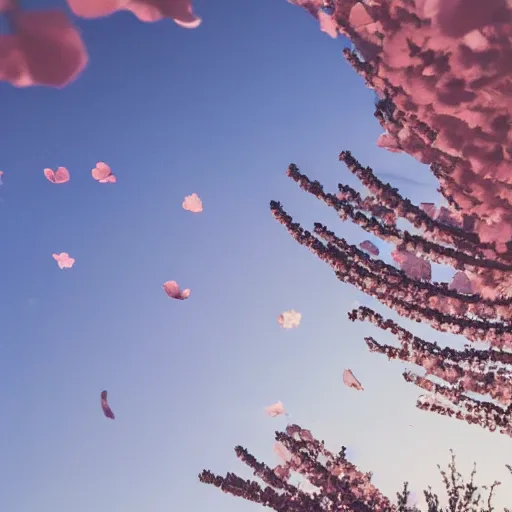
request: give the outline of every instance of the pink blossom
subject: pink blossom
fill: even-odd
[[[368,240],[362,241],[359,245],[360,248],[375,256],[379,256],[379,250],[373,243]]]
[[[130,11],[140,20],[144,22],[153,22],[158,21],[164,18],[169,18],[179,25],[185,28],[195,28],[200,25],[201,19],[194,14],[190,0],[67,0],[72,11],[78,16],[86,18],[97,18],[110,15],[118,11],[125,10]]]
[[[203,211],[203,204],[199,196],[195,193],[190,194],[192,195],[185,196],[182,206],[184,210],[189,211],[193,213],[199,213]]]
[[[363,391],[364,389],[359,380],[354,376],[353,372],[349,369],[345,369],[343,373],[343,380],[344,384],[359,391]]]
[[[93,178],[100,183],[116,183],[117,180],[115,175],[112,172],[111,168],[106,163],[102,162],[97,162],[96,167],[92,169],[91,173]]]
[[[302,314],[297,312],[294,310],[290,310],[282,313],[278,316],[278,322],[281,327],[285,329],[290,329],[297,328],[300,324],[302,318]]]
[[[57,263],[60,269],[68,269],[72,268],[75,262],[75,259],[70,257],[68,253],[63,252],[59,254],[54,253],[52,255],[54,259]]]
[[[44,175],[50,183],[59,184],[67,183],[70,179],[70,174],[66,167],[58,167],[56,172],[49,168],[44,168]]]
[[[188,299],[191,293],[190,289],[181,290],[177,282],[173,281],[168,281],[163,284],[164,292],[171,298],[175,299],[182,300]]]
[[[108,403],[107,396],[107,391],[105,390],[101,392],[101,406],[104,414],[106,418],[113,420],[115,419],[115,416],[113,412]]]
[[[85,47],[78,32],[68,20],[64,12],[58,10],[38,11],[22,11],[13,6],[8,7],[4,6],[4,10],[9,8],[9,19],[11,20],[14,33],[0,35],[0,80],[7,81],[17,87],[25,87],[35,85],[62,87],[73,81],[85,67],[88,59]]]
[[[271,417],[276,417],[285,414],[284,404],[280,401],[277,402],[269,406],[265,409],[266,414]]]

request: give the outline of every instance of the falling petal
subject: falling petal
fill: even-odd
[[[435,218],[437,213],[437,209],[434,203],[420,203],[419,208],[429,215],[431,218]]]
[[[344,384],[359,391],[363,391],[364,389],[359,380],[354,376],[353,372],[349,369],[345,369],[343,373],[343,380]]]
[[[56,172],[49,168],[44,168],[44,175],[50,183],[59,184],[67,183],[70,179],[70,174],[66,167],[58,167]]]
[[[106,417],[113,420],[115,419],[115,416],[113,412],[108,403],[107,396],[107,392],[108,391],[104,390],[101,393],[101,405],[103,412],[105,416]]]
[[[57,263],[60,269],[67,269],[72,268],[75,262],[75,259],[70,257],[68,253],[63,252],[59,254],[54,253],[53,255],[52,255],[55,260]]]
[[[117,181],[116,176],[113,174],[112,174],[107,177],[107,178],[99,180],[98,179],[99,183],[116,183]]]
[[[297,312],[294,310],[290,310],[282,313],[278,316],[278,322],[281,327],[285,329],[289,329],[296,328],[300,325],[302,314]]]
[[[269,406],[265,409],[266,414],[271,417],[276,417],[285,414],[284,404],[280,401],[277,402]]]
[[[79,33],[68,19],[65,12],[58,10],[34,11],[27,11],[17,8],[11,15],[11,21],[17,30],[12,34],[0,34],[0,81],[6,80],[16,87],[24,87],[36,85],[41,85],[61,88],[73,81],[85,67],[88,59],[86,50]]]
[[[401,268],[408,277],[412,279],[426,280],[431,281],[431,266],[430,262],[411,253],[400,249],[396,249],[390,253],[394,261],[399,264]]]
[[[199,26],[202,20],[194,14],[190,0],[68,0],[69,5],[74,14],[86,18],[95,18],[107,16],[121,10],[131,11],[140,21],[147,22],[153,22],[158,21],[164,18],[170,18],[177,24],[182,27],[191,29]]]
[[[466,294],[472,294],[473,292],[471,282],[467,275],[463,272],[459,270],[454,276],[448,287],[450,290],[454,290],[459,293]]]
[[[287,448],[280,442],[275,442],[273,449],[276,454],[281,461],[286,463],[287,462],[292,458],[291,454]]]
[[[192,194],[185,197],[182,206],[184,210],[189,211],[195,213],[199,213],[203,211],[203,203],[199,197],[196,193],[192,193]]]
[[[102,162],[97,162],[96,167],[92,169],[91,173],[93,178],[100,183],[116,183],[116,178],[111,169],[106,163]]]
[[[366,241],[361,242],[359,246],[361,249],[375,256],[379,256],[379,250],[373,243],[368,240],[364,240]]]
[[[181,290],[177,282],[173,281],[168,281],[163,284],[164,292],[171,298],[175,299],[182,300],[189,298],[191,291],[190,289]]]

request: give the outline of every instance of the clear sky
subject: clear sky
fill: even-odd
[[[363,336],[388,339],[372,327],[348,322],[346,312],[354,301],[369,303],[361,293],[337,281],[331,270],[294,242],[269,213],[269,201],[274,198],[307,227],[320,220],[356,244],[366,238],[355,226],[339,224],[333,212],[302,192],[284,174],[290,161],[332,190],[338,182],[355,183],[336,155],[347,148],[364,164],[373,166],[415,201],[436,199],[435,183],[425,166],[376,148],[375,141],[381,130],[373,115],[373,95],[341,57],[344,41],[329,39],[306,13],[282,0],[196,0],[195,6],[204,23],[196,30],[184,30],[169,21],[144,25],[129,13],[92,21],[78,21],[90,53],[90,65],[75,83],[60,91],[42,88],[16,89],[1,82],[0,167],[4,172],[0,198],[2,230],[0,305],[0,384],[2,391],[2,420],[0,424],[0,510],[12,512],[200,512],[250,512],[260,508],[199,483],[196,475],[205,467],[222,474],[233,469],[247,475],[231,449],[239,443],[274,465],[273,430],[285,427],[286,419],[265,417],[264,407],[282,399],[293,420],[310,429],[334,449],[345,443],[355,463],[374,471],[376,484],[393,493],[406,478],[415,492],[429,484],[438,486],[437,463],[448,463],[450,446],[456,450],[464,473],[476,459],[484,483],[508,479],[504,463],[512,461],[512,440],[414,409],[418,391],[401,379],[401,365],[367,352]],[[90,176],[91,168],[100,160],[111,164],[119,183],[100,186]],[[301,327],[284,332],[275,321],[282,311],[293,308],[304,314]],[[169,300],[161,284],[172,279],[193,290],[189,301]],[[71,171],[71,182],[58,186],[45,181],[43,168],[63,165]],[[184,196],[196,191],[204,201],[204,213],[195,215],[180,208]],[[350,366],[366,388],[361,394],[342,385],[341,373]],[[100,412],[99,393],[106,388],[117,420],[109,421]],[[72,270],[59,270],[51,255],[65,251],[77,260]],[[414,332],[432,340],[451,340],[424,327]],[[50,1],[27,2],[27,7],[50,6]],[[390,252],[380,243],[386,261]]]

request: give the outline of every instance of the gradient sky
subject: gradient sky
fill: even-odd
[[[354,301],[374,303],[351,287],[338,282],[331,270],[294,242],[268,212],[270,199],[281,200],[286,210],[307,227],[320,220],[355,244],[367,238],[356,226],[341,224],[330,210],[302,192],[284,174],[290,161],[334,191],[338,182],[355,183],[336,155],[346,148],[416,202],[436,200],[435,182],[424,165],[375,147],[381,129],[373,116],[374,96],[341,57],[344,41],[327,38],[306,13],[282,0],[196,0],[195,6],[204,23],[196,30],[185,30],[168,21],[145,25],[128,13],[91,21],[78,21],[90,54],[90,65],[75,83],[61,91],[41,88],[17,89],[0,82],[3,186],[0,190],[2,229],[0,308],[0,380],[3,409],[0,431],[0,510],[12,512],[250,512],[261,508],[198,483],[197,474],[204,468],[248,474],[232,450],[239,443],[273,465],[273,431],[285,427],[286,419],[265,417],[264,407],[282,399],[292,420],[311,430],[334,450],[345,443],[354,462],[374,474],[375,483],[390,494],[407,478],[416,492],[430,484],[439,489],[437,463],[448,463],[450,446],[455,449],[464,474],[477,461],[482,484],[509,478],[503,464],[512,462],[511,440],[458,422],[415,410],[416,389],[401,378],[402,365],[366,351],[363,336],[390,339],[369,325],[348,323],[346,313]],[[99,159],[110,164],[119,179],[116,185],[98,185],[89,172]],[[303,324],[294,331],[282,331],[275,318],[291,307],[303,313]],[[57,187],[44,180],[42,168],[62,166],[71,170],[71,182]],[[172,301],[160,286],[171,279],[193,290],[189,301]],[[198,216],[181,210],[182,197],[196,191],[204,201],[204,212]],[[361,394],[342,385],[342,370],[350,367],[366,388]],[[106,388],[117,419],[109,422],[100,412],[99,393]],[[51,255],[64,250],[77,260],[73,270],[59,270]],[[413,332],[430,340],[463,342],[423,327]],[[64,1],[26,1],[27,7],[64,5]],[[434,279],[449,279],[450,271],[435,268]],[[379,242],[385,261],[390,261],[389,250]],[[512,497],[501,489],[501,500]]]

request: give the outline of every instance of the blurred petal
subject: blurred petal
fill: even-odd
[[[53,257],[57,263],[60,269],[65,269],[72,268],[75,262],[75,259],[70,257],[68,253],[63,252],[59,254],[54,254],[52,255]]]
[[[400,249],[395,249],[391,254],[394,261],[399,264],[404,273],[411,279],[430,280],[431,278],[431,266],[430,262],[411,253]]]
[[[97,162],[96,167],[92,169],[91,173],[93,178],[98,181],[106,179],[106,178],[112,174],[112,171],[110,167],[106,163],[102,162]]]
[[[24,87],[34,85],[43,85],[57,87],[63,87],[76,78],[86,65],[88,59],[85,47],[78,32],[69,21],[64,12],[57,10],[33,11],[21,12],[15,16],[14,21],[16,33],[12,35],[0,35],[0,80],[5,80],[18,87]]]
[[[68,170],[64,167],[58,167],[56,172],[49,168],[44,168],[44,174],[47,179],[51,182],[55,184],[62,184],[68,182],[70,179],[70,174]]]
[[[197,194],[193,192],[193,194],[186,196],[182,204],[183,209],[195,213],[199,213],[203,211],[203,204],[201,200]]]
[[[285,413],[284,404],[280,401],[277,402],[269,406],[265,409],[266,414],[271,417],[276,417]]]
[[[344,384],[359,391],[363,391],[364,389],[359,380],[354,376],[353,372],[349,369],[345,369],[343,373],[343,380]]]
[[[113,420],[115,419],[115,416],[113,412],[108,403],[107,396],[107,391],[105,390],[101,392],[101,405],[103,412],[105,416],[106,417]]]
[[[140,20],[144,22],[153,22],[158,21],[164,18],[169,18],[175,21],[179,25],[185,28],[197,28],[201,23],[201,19],[194,14],[190,0],[67,0],[72,11],[78,16],[89,18],[96,18],[110,15],[117,11],[124,10],[130,11]]]
[[[471,282],[467,275],[463,272],[459,270],[454,276],[448,287],[450,290],[454,290],[459,293],[468,294],[472,294],[473,292]]]
[[[375,256],[379,256],[379,250],[373,243],[368,240],[364,240],[366,241],[361,242],[359,246],[361,249]]]
[[[189,289],[181,290],[177,282],[173,281],[168,281],[163,284],[164,292],[171,298],[181,300],[185,300],[190,296],[191,290]]]
[[[302,314],[297,312],[294,310],[290,310],[282,313],[278,316],[278,322],[281,327],[285,329],[290,329],[298,327],[300,325]]]
[[[95,18],[107,16],[118,10],[123,9],[123,5],[127,4],[128,2],[120,0],[68,0],[68,5],[75,15],[86,18]]]

